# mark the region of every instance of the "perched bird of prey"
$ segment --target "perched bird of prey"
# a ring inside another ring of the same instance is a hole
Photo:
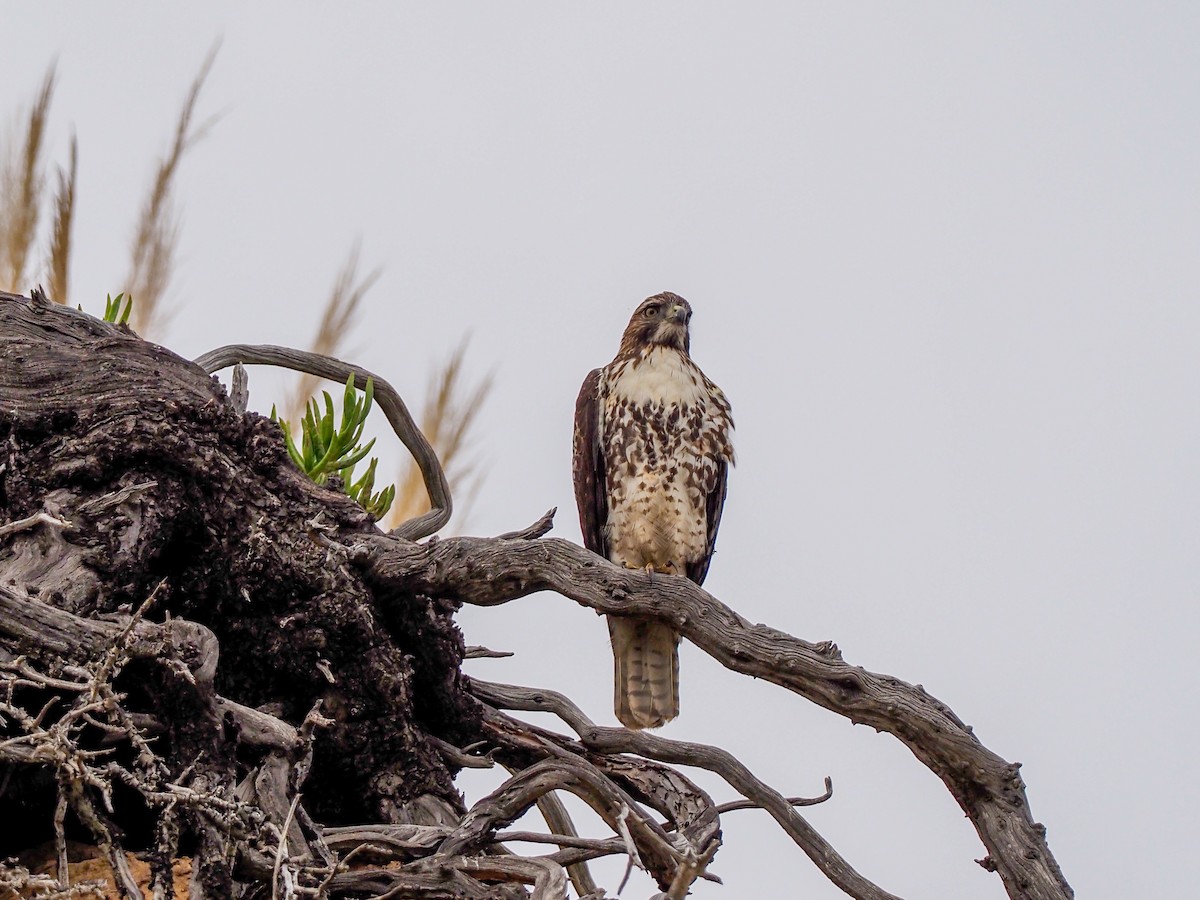
[[[682,576],[702,585],[711,560],[726,493],[728,467],[735,461],[730,436],[733,427],[730,406],[721,390],[707,378],[689,356],[691,306],[683,298],[668,292],[649,297],[638,306],[625,330],[615,359],[587,375],[577,401],[574,432],[573,475],[585,547],[623,567]],[[617,719],[630,728],[655,728],[678,716],[678,634],[668,626],[644,617],[607,617],[615,661],[614,702]]]

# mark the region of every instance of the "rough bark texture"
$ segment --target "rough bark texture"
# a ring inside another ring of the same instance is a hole
[[[153,612],[197,624],[212,636],[211,684],[173,677],[161,658],[132,659],[115,683],[138,712],[160,724],[165,762],[174,777],[188,770],[219,795],[227,797],[264,753],[238,734],[244,723],[221,717],[216,695],[299,724],[318,701],[329,724],[318,731],[305,790],[306,812],[327,824],[398,823],[464,811],[448,764],[431,736],[456,745],[480,734],[480,705],[466,693],[459,667],[464,649],[451,601],[410,594],[395,586],[373,593],[358,572],[331,559],[316,535],[347,536],[378,531],[363,510],[339,492],[317,487],[289,462],[276,425],[258,415],[238,413],[226,400],[222,387],[199,368],[121,328],[70,309],[0,296],[0,522],[46,513],[68,526],[39,525],[10,535],[0,546],[0,585],[9,601],[26,603],[5,625],[26,623],[40,604],[68,615],[58,623],[67,630],[136,608],[161,583]],[[29,814],[0,817],[0,856],[51,834],[51,819],[36,812],[54,807],[55,778],[47,769],[35,775],[22,768],[22,777],[0,776],[5,804]],[[21,652],[53,668],[94,659],[104,641],[81,641],[65,656],[42,644],[46,628],[6,646],[8,659]],[[148,842],[153,818],[135,814],[119,789],[116,816],[135,844]],[[210,888],[229,887],[229,875],[209,872]],[[201,840],[208,829],[198,819],[191,826],[192,840]]]
[[[845,664],[834,645],[814,645],[746,621],[686,579],[638,579],[565,540],[542,540],[551,519],[501,537],[412,542],[403,530],[386,536],[344,494],[316,486],[291,465],[275,425],[231,402],[203,368],[90,316],[44,302],[0,294],[0,805],[0,859],[52,838],[58,860],[68,860],[68,834],[88,839],[108,860],[124,897],[141,896],[124,850],[145,850],[159,894],[169,893],[177,856],[193,856],[189,892],[193,897],[387,894],[398,897],[565,897],[568,877],[578,896],[601,897],[584,864],[597,856],[622,852],[654,877],[668,898],[682,898],[721,843],[719,811],[707,795],[665,762],[715,771],[752,804],[765,808],[823,872],[851,897],[884,900],[892,896],[856,872],[794,809],[811,801],[785,798],[720,749],[594,725],[566,698],[549,691],[469,681],[459,673],[466,649],[453,617],[460,603],[496,604],[547,588],[604,613],[635,614],[664,621],[733,670],[773,681],[843,716],[892,733],[944,781],[973,821],[1011,898],[1064,898],[1072,896],[1029,810],[1017,769],[987,750],[949,709],[919,688]],[[525,859],[500,847],[505,828],[537,804],[555,833],[518,837],[557,844],[557,851]],[[513,774],[499,789],[467,811],[452,783],[458,768],[497,763]],[[555,793],[574,792],[613,829],[604,839],[578,837]],[[273,348],[232,348],[205,355],[214,367],[238,357],[291,365],[306,355]],[[574,732],[573,738],[525,724],[504,710],[552,711]],[[0,865],[0,887],[34,883],[25,871]],[[315,368],[344,375],[345,363],[313,358]],[[436,458],[429,462],[429,484],[445,486]]]
[[[2,499],[8,520],[45,510],[71,522],[71,531],[40,531],[14,536],[0,551],[4,582],[67,612],[92,618],[140,602],[165,578],[158,608],[210,628],[221,647],[215,690],[250,707],[270,703],[286,721],[300,721],[319,698],[335,724],[322,732],[306,794],[312,812],[328,822],[350,822],[376,816],[402,822],[406,803],[430,793],[458,806],[451,773],[427,738],[430,733],[454,742],[477,730],[477,705],[465,694],[458,668],[464,648],[451,603],[392,589],[373,594],[354,570],[335,564],[314,534],[346,536],[377,531],[362,509],[339,492],[318,488],[294,468],[282,447],[276,425],[258,415],[233,413],[219,384],[195,367],[117,327],[59,307],[5,302],[0,367],[0,438],[6,451]],[[174,698],[149,696],[151,715],[164,716]]]

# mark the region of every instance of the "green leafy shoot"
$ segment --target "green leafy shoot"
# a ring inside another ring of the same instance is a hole
[[[294,462],[317,484],[325,484],[332,473],[338,475],[347,494],[378,520],[386,514],[395,497],[395,486],[391,485],[377,493],[373,493],[377,459],[372,458],[365,473],[358,481],[354,481],[354,467],[367,456],[375,441],[371,440],[364,445],[360,444],[367,417],[373,404],[373,381],[368,379],[361,398],[354,386],[354,377],[347,379],[339,421],[330,393],[322,391],[323,405],[314,397],[308,401],[301,425],[300,445],[296,444],[290,425],[272,407],[271,420],[280,423],[288,452]]]
[[[373,493],[378,458],[372,458],[363,477],[356,482],[353,479],[353,466],[340,471],[347,494],[358,503],[377,520],[381,520],[388,512],[396,496],[396,484],[389,485],[378,493]]]
[[[120,293],[114,298],[110,295],[106,295],[106,307],[103,317],[104,322],[124,325],[128,322],[132,306],[132,296]]]

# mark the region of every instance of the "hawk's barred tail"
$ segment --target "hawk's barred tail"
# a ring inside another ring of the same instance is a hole
[[[609,616],[608,621],[615,663],[614,680],[614,709],[619,720],[627,727],[637,729],[658,727],[677,716],[679,711],[679,667],[678,652],[679,636],[668,626],[650,620]]]

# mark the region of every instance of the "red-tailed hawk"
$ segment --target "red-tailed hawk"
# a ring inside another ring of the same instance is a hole
[[[733,426],[730,407],[722,391],[708,379],[690,357],[689,321],[693,312],[686,300],[670,292],[651,296],[637,307],[624,333],[614,361],[586,376],[576,405],[573,462],[574,482],[585,547],[617,564],[654,573],[682,575],[702,585],[711,559],[726,492],[728,469],[734,458],[730,437]],[[654,728],[678,716],[678,634],[665,625],[646,618],[609,616],[608,622],[615,661],[614,702],[617,719],[630,728]]]

